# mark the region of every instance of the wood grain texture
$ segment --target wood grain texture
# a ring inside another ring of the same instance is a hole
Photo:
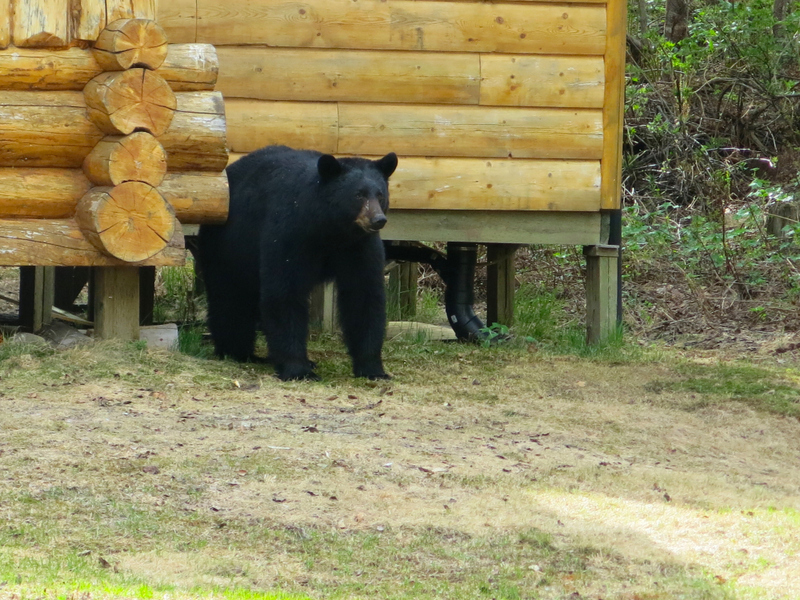
[[[119,134],[126,135],[138,130],[148,131],[154,135],[159,135],[166,131],[172,121],[176,105],[175,95],[165,80],[155,73],[146,69],[136,68],[122,71],[104,73],[92,79],[84,88],[84,95],[90,119],[105,133],[113,135]]]
[[[224,223],[228,217],[229,197],[228,179],[225,173],[189,172],[185,173],[169,173],[157,189],[172,206],[179,221],[183,224],[213,224]]]
[[[146,19],[119,19],[108,24],[99,35],[93,49],[96,60],[103,70],[110,71],[124,70],[135,67],[143,67],[154,70],[160,67],[165,60],[168,48],[166,35],[163,29],[154,21]]]
[[[95,41],[106,24],[106,0],[72,0],[72,26],[73,38],[77,40],[88,41]]]
[[[168,82],[173,91],[212,91],[216,85],[219,71],[219,62],[216,50],[211,44],[170,44],[165,62],[156,72]]]
[[[167,163],[169,171],[208,171],[221,172],[227,164],[227,147],[225,109],[221,92],[181,92],[176,95],[176,107],[171,125],[164,134],[157,138],[167,151]]]
[[[625,73],[627,4],[624,0],[610,0],[608,5],[609,35],[605,59],[605,74],[606,84],[604,100],[603,119],[604,143],[602,162],[603,174],[602,209],[619,209],[621,205],[622,130],[623,124]]]
[[[478,54],[450,54],[445,61],[439,54],[414,52],[289,49],[258,47],[221,47],[217,49],[221,68],[218,89],[227,97],[276,100],[478,104],[481,83],[480,60]]]
[[[8,48],[0,51],[0,90],[69,90],[78,91],[83,90],[87,83],[102,72],[91,50],[76,47],[65,49]],[[168,48],[166,59],[156,73],[165,80],[173,91],[187,91],[212,90],[216,82],[219,66],[214,47],[207,44],[170,44]]]
[[[87,240],[73,219],[46,220],[42,219],[0,219],[0,237],[2,244],[0,251],[0,266],[22,266],[31,265],[54,266],[132,266],[131,264],[103,254]],[[184,264],[186,255],[183,234],[179,224],[170,243],[164,251],[149,259],[134,266],[175,266]]]
[[[106,0],[106,10],[108,24],[118,19],[141,18],[155,20],[157,17],[157,0]],[[170,3],[171,0],[161,0],[165,4]]]
[[[481,67],[480,105],[583,108],[602,108],[604,97],[604,65],[602,57],[586,57],[523,55],[500,55],[480,54]]]
[[[599,243],[601,216],[598,212],[575,212],[467,211],[426,209],[428,210],[390,210],[386,227],[380,232],[383,240],[414,241],[423,240],[432,242],[441,241],[466,240],[477,243],[529,244],[556,244],[583,245]]]
[[[80,169],[30,168],[0,168],[0,218],[31,218],[54,219],[71,217],[74,213],[77,200],[89,191],[91,184]]]
[[[165,178],[167,167],[165,150],[155,137],[146,132],[136,132],[126,136],[107,136],[97,144],[83,162],[83,171],[92,183],[99,186],[114,186],[127,181],[137,181],[144,182],[152,186],[158,186]]]
[[[57,219],[73,217],[78,201],[91,189],[92,185],[81,169],[35,168],[0,168],[0,219]],[[168,173],[158,189],[165,200],[171,204],[179,221],[184,224],[220,223],[226,221],[229,201],[227,177],[225,173],[188,172],[184,173]]]
[[[600,161],[536,160],[456,158],[428,158],[400,156],[397,169],[389,181],[391,211],[489,211],[522,213],[527,212],[585,212],[600,211]],[[230,154],[230,164],[246,154]],[[377,155],[368,158],[377,159]]]
[[[171,43],[193,43],[197,41],[197,0],[171,0],[167,2],[163,0],[157,3],[157,14],[156,21],[164,28]]]
[[[11,43],[11,0],[0,0],[0,49],[6,48]]]
[[[297,148],[313,148],[326,153],[337,153],[338,133],[337,107],[336,103],[301,103],[279,102],[233,99],[226,99],[225,104],[229,145],[231,152],[244,153],[250,152],[271,144],[283,144]]]
[[[493,4],[473,2],[443,2],[423,0],[362,0],[358,2],[343,2],[339,0],[321,0],[313,2],[287,2],[283,0],[263,0],[257,3],[250,0],[198,0],[196,19],[197,40],[182,38],[192,28],[174,18],[163,23],[172,42],[198,41],[217,45],[262,44],[278,47],[302,47],[469,52],[541,53],[602,55],[605,47],[605,9],[601,6],[562,4]],[[183,20],[190,19],[189,13],[184,13]]]
[[[140,262],[153,256],[165,248],[173,236],[176,222],[173,209],[155,188],[142,182],[126,182],[113,187],[94,187],[77,204],[75,220],[86,237],[96,248],[113,257],[126,262]]]
[[[597,211],[600,205],[600,166],[598,161],[508,160],[489,160],[448,158],[432,159],[401,156],[397,169],[389,180],[392,209],[531,211]]]
[[[70,44],[70,0],[13,0],[13,20],[12,37],[14,45],[20,47],[64,47]]]
[[[339,103],[339,133],[338,152],[345,154],[382,154],[391,150],[402,155],[425,156],[496,157],[579,159],[600,159],[602,152],[602,113],[594,110],[429,106],[393,105],[372,105]]]
[[[103,136],[102,132],[88,120],[83,95],[79,92],[28,92],[6,91],[0,93],[0,139],[4,140],[0,146],[0,166],[41,167],[79,167],[85,157]]]

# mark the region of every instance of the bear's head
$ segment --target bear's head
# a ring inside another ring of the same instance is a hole
[[[335,207],[345,220],[366,233],[376,233],[386,225],[389,205],[388,179],[396,169],[398,160],[395,153],[390,153],[376,161],[355,157],[338,159],[330,155],[323,155],[319,157],[317,165],[324,195]]]

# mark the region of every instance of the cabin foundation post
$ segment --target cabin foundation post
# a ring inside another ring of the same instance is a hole
[[[125,340],[139,340],[140,285],[139,267],[99,267],[94,269],[94,291],[93,295],[94,309],[94,324],[95,338],[102,339],[115,338]]]
[[[584,246],[584,253],[587,262],[586,277],[586,308],[587,342],[591,344],[599,343],[607,339],[617,328],[620,318],[618,311],[619,281],[619,246],[613,245]]]
[[[488,244],[487,252],[487,325],[491,326],[495,323],[507,326],[513,325],[514,311],[515,277],[515,261],[516,245],[498,244]]]
[[[314,288],[310,298],[309,326],[313,329],[330,333],[336,331],[337,327],[337,300],[335,286],[333,282],[328,282]]]
[[[27,266],[20,267],[19,316],[20,325],[25,331],[37,332],[52,321],[52,311],[55,293],[55,267]]]

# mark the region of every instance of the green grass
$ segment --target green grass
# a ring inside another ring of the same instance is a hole
[[[701,401],[694,404],[695,408],[727,400],[742,402],[758,410],[793,417],[800,417],[800,374],[792,370],[760,367],[751,365],[730,363],[713,365],[706,365],[694,363],[683,363],[676,366],[676,371],[682,378],[678,381],[655,381],[648,386],[655,391],[679,391],[690,392],[701,395]]]

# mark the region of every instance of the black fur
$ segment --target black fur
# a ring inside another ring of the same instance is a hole
[[[392,153],[377,161],[360,158],[336,158],[313,151],[270,146],[244,157],[227,168],[231,195],[229,217],[225,226],[202,225],[199,236],[199,258],[207,289],[209,325],[217,354],[241,361],[253,360],[256,327],[260,324],[268,341],[269,355],[281,379],[316,378],[307,350],[310,292],[315,285],[334,279],[338,287],[340,323],[356,377],[387,378],[380,358],[385,331],[384,250],[377,229],[383,226],[388,208],[388,178],[396,168],[397,157]]]

